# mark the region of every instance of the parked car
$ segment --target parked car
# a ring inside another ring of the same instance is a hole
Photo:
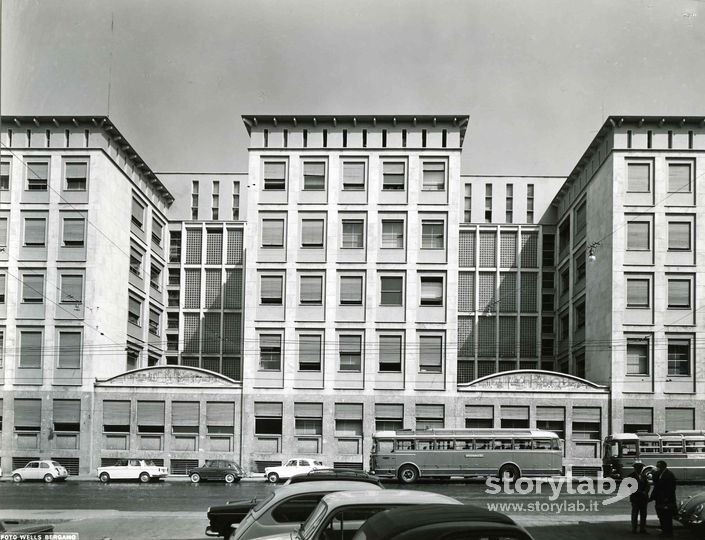
[[[270,482],[275,483],[289,478],[294,475],[298,474],[307,473],[312,470],[319,468],[324,468],[323,462],[305,458],[296,458],[288,460],[283,466],[269,467],[265,468],[265,476]]]
[[[382,488],[363,482],[337,481],[309,482],[299,483],[283,486],[273,492],[251,509],[230,536],[230,540],[248,540],[274,534],[294,532],[309,516],[324,496],[330,493],[340,491],[361,491],[382,490]]]
[[[361,527],[366,520],[378,513],[388,509],[402,506],[432,504],[461,505],[461,502],[451,497],[431,492],[403,490],[394,490],[362,491],[348,491],[332,493],[324,496],[307,520],[294,532],[287,532],[276,535],[267,536],[265,540],[325,540],[349,538]]]
[[[233,525],[240,523],[250,510],[258,503],[258,499],[247,499],[230,501],[226,504],[208,508],[207,515],[209,523],[205,533],[209,536],[229,536]],[[379,479],[362,471],[346,469],[316,469],[304,474],[295,475],[288,479],[282,487],[292,484],[299,484],[305,482],[326,482],[343,480],[347,482],[358,482],[381,486]]]
[[[500,538],[504,540],[533,540],[530,534],[506,515],[475,506],[461,505],[434,504],[412,507],[402,507],[386,510],[371,517],[363,524],[352,538],[356,540],[408,540],[449,539],[478,540],[490,538]]]
[[[294,483],[313,481],[338,480],[350,480],[366,482],[381,486],[381,480],[377,477],[361,470],[340,468],[325,468],[323,469],[314,469],[306,473],[294,475],[287,480],[283,485],[288,485]]]
[[[54,532],[54,525],[46,523],[37,523],[27,522],[19,523],[18,521],[10,520],[0,521],[0,533],[8,533],[5,535],[0,535],[1,537],[12,538],[37,538],[31,535],[37,535],[43,533],[50,533]]]
[[[138,459],[119,459],[111,466],[99,467],[97,470],[100,481],[104,483],[114,480],[138,480],[143,483],[145,483],[167,477],[168,473],[166,468],[155,465],[152,460]]]
[[[62,466],[57,461],[50,460],[29,461],[24,467],[16,469],[12,472],[12,477],[15,482],[20,482],[26,480],[42,480],[48,483],[58,480],[64,481],[69,475],[67,469]]]
[[[677,518],[685,527],[705,533],[705,491],[696,494],[683,501],[679,505]]]
[[[190,478],[192,482],[197,483],[203,480],[225,481],[227,483],[239,482],[245,475],[243,471],[239,465],[232,461],[226,460],[207,460],[203,466],[188,470],[187,474]]]

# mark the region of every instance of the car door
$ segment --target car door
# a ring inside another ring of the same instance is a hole
[[[128,465],[125,469],[125,474],[124,478],[131,479],[138,478],[140,472],[141,466],[141,460],[133,459],[128,460]]]
[[[303,522],[308,518],[320,501],[329,492],[322,492],[318,493],[309,493],[292,496],[282,501],[273,507],[254,524],[252,526],[257,525],[256,533],[248,537],[255,538],[261,536],[278,534],[294,530]]]
[[[215,460],[210,463],[208,475],[210,480],[220,480],[223,475],[222,471],[223,467],[223,462],[220,460]]]
[[[25,471],[23,471],[22,475],[24,479],[35,480],[40,478],[40,473],[39,462],[36,461],[28,463],[25,467]]]
[[[298,465],[296,470],[296,474],[300,474],[309,472],[311,470],[311,466],[310,465],[309,460],[301,459],[303,460],[298,460]]]
[[[39,465],[38,478],[41,479],[48,473],[50,473],[50,469],[51,469],[49,464],[44,462],[40,462]]]

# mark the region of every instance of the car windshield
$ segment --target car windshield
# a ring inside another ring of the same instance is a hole
[[[256,504],[252,509],[253,512],[257,512],[263,508],[266,504],[274,498],[275,494],[276,493],[271,493],[269,496],[263,499]]]
[[[298,533],[300,539],[306,539],[312,536],[315,531],[328,513],[328,507],[326,503],[321,500],[318,505],[300,528]]]
[[[54,461],[53,462],[52,460],[51,465],[55,467],[59,467],[61,466],[58,462]]]

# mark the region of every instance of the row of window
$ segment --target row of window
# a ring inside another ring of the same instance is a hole
[[[228,229],[209,227],[205,231],[201,228],[188,227],[183,235],[181,231],[171,231],[170,236],[169,262],[175,263],[196,264],[219,265],[223,264],[232,265],[242,264],[243,242],[243,229]],[[182,240],[185,235],[184,257],[182,261]]]
[[[366,354],[376,358],[378,372],[402,373],[405,355],[412,350],[417,352],[419,373],[443,373],[445,353],[444,333],[437,332],[418,332],[416,343],[406,343],[404,331],[387,331],[377,333],[377,343],[365,343],[365,335],[363,331],[339,331],[335,343],[325,342],[323,331],[298,332],[295,344],[297,351],[298,371],[309,372],[321,372],[325,355],[337,355],[338,361],[337,372],[361,372]],[[262,330],[259,335],[259,370],[264,371],[282,371],[284,343],[283,332],[278,330]]]
[[[42,369],[42,359],[44,354],[56,357],[55,367],[59,369],[81,369],[83,336],[81,328],[73,327],[65,327],[56,329],[55,347],[46,351],[43,343],[46,332],[45,327],[23,327],[18,330],[19,353],[17,355],[17,364],[18,368],[37,369]],[[5,330],[0,327],[0,367],[2,367],[3,349],[4,344]]]
[[[138,230],[143,231],[145,230],[145,220],[146,208],[145,204],[133,196],[131,207],[131,224],[137,227]],[[163,238],[164,224],[153,215],[152,220],[151,234],[152,244],[157,247],[162,247],[162,240]]]
[[[695,179],[695,160],[667,159],[667,172],[666,193],[671,194],[685,194],[693,192]],[[656,182],[654,173],[655,165],[653,159],[630,159],[627,163],[627,174],[626,191],[631,194],[646,193],[652,193]]]
[[[88,158],[64,158],[62,165],[62,191],[82,192],[87,191],[88,181]],[[24,180],[24,190],[35,192],[48,192],[50,181],[49,159],[26,159],[25,164],[26,176]],[[10,189],[11,183],[11,163],[3,160],[0,164],[0,191],[6,191]]]
[[[39,216],[38,214],[32,214],[32,217],[27,216],[23,217],[21,235],[22,233],[21,246],[29,248],[46,248],[48,240],[47,237],[47,218]],[[81,217],[63,217],[61,220],[61,229],[60,236],[61,242],[60,246],[68,248],[81,248],[85,247],[86,230],[86,219]],[[0,247],[6,247],[8,244],[8,218],[4,217],[0,217]]]
[[[414,187],[408,184],[408,163],[406,159],[384,159],[382,162],[381,191],[405,191]],[[328,183],[328,162],[323,159],[303,160],[300,187],[301,191],[326,191]],[[341,189],[345,191],[366,191],[368,181],[368,162],[363,159],[344,159],[341,171],[342,176]],[[447,190],[447,162],[439,159],[422,161],[421,190],[426,191],[438,192]],[[263,163],[263,183],[262,187],[264,191],[286,191],[289,178],[288,168],[289,164],[287,160],[266,159]],[[300,186],[292,186],[293,190]]]
[[[539,236],[537,231],[524,231],[493,229],[489,230],[485,229],[461,229],[459,236],[459,267],[497,268],[514,268],[519,266],[523,268],[538,268],[538,254]],[[544,243],[542,256],[544,266],[551,262],[546,253],[546,238],[553,238],[549,235],[544,235]]]
[[[137,295],[130,293],[128,297],[128,303],[127,322],[140,328],[143,324],[143,313],[145,301]],[[162,310],[150,305],[149,309],[148,330],[151,335],[160,336],[162,329],[161,322],[162,314]]]
[[[130,247],[129,262],[129,271],[134,275],[141,279],[142,279],[143,263],[145,252],[133,242]],[[157,263],[152,257],[149,270],[149,274],[150,286],[157,291],[161,291],[162,287],[161,283],[162,279],[163,265]]]
[[[694,240],[693,235],[695,231],[695,217],[679,214],[678,217],[668,215],[667,228],[667,243],[666,247],[668,252],[692,252]],[[651,251],[653,247],[652,231],[653,227],[653,220],[647,215],[642,214],[632,215],[625,214],[627,224],[626,251]]]
[[[338,276],[338,298],[340,306],[362,306],[365,302],[365,272],[344,272]],[[399,273],[379,273],[379,306],[405,306],[407,275]],[[308,271],[298,273],[299,304],[303,306],[323,305],[325,296],[325,272]],[[275,306],[284,304],[285,292],[285,271],[261,271],[260,276],[260,305]],[[419,275],[418,288],[419,306],[443,306],[445,302],[445,276],[441,274]]]
[[[20,296],[20,302],[24,304],[43,304],[49,293],[50,285],[46,282],[45,269],[33,269],[26,272],[20,272],[21,283]],[[84,274],[72,272],[60,272],[58,286],[55,286],[58,291],[58,305],[79,305],[83,303]],[[0,306],[6,302],[6,275],[0,268]]]
[[[482,219],[474,218],[475,222],[494,223],[502,220],[493,218],[493,184],[486,183],[484,193],[484,209]],[[505,184],[505,213],[503,223],[514,223],[514,184]],[[468,224],[473,222],[472,204],[473,196],[473,183],[466,183],[464,186],[464,206],[463,221]],[[526,223],[533,224],[535,219],[534,212],[534,184],[528,184],[526,188]]]
[[[220,180],[212,180],[211,207],[211,219],[216,220],[220,219]],[[200,180],[192,180],[191,203],[191,219],[195,220],[199,219],[199,210]],[[232,186],[232,220],[236,221],[240,219],[240,181],[235,180]]]
[[[301,218],[299,232],[301,249],[326,249],[326,220],[319,218]],[[381,249],[404,249],[406,244],[405,240],[407,224],[403,218],[387,219],[382,218],[380,222],[379,236]],[[340,249],[365,249],[367,235],[365,219],[350,219],[342,218],[341,223],[341,233],[339,245]],[[285,247],[286,227],[286,220],[282,218],[261,218],[261,247],[281,249]],[[445,249],[445,222],[441,220],[421,220],[421,226],[420,245],[421,249],[441,250]]]
[[[691,274],[666,274],[667,291],[666,300],[668,309],[693,309],[694,284],[695,275]],[[641,275],[627,274],[626,283],[626,308],[631,309],[651,309],[654,297],[653,274],[645,274]]]
[[[626,347],[626,374],[636,376],[650,376],[654,368],[653,361],[654,347],[666,348],[667,354],[667,376],[672,377],[691,377],[694,369],[693,362],[695,356],[693,336],[689,334],[670,334],[664,342],[655,343],[652,334],[644,334],[636,335],[632,334],[627,336]]]

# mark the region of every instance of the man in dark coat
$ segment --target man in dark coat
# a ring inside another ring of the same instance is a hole
[[[660,523],[663,536],[669,537],[673,537],[673,515],[677,507],[676,496],[676,485],[677,481],[675,475],[668,469],[666,461],[658,461],[656,464],[657,471],[654,476],[654,486],[651,494],[651,498],[655,503],[655,507]]]
[[[636,534],[638,525],[639,532],[643,534],[647,533],[646,528],[647,508],[649,500],[649,484],[647,480],[642,474],[644,466],[640,461],[633,464],[633,471],[628,477],[635,479],[637,483],[637,489],[634,493],[630,495],[631,510],[631,518],[632,532]]]

